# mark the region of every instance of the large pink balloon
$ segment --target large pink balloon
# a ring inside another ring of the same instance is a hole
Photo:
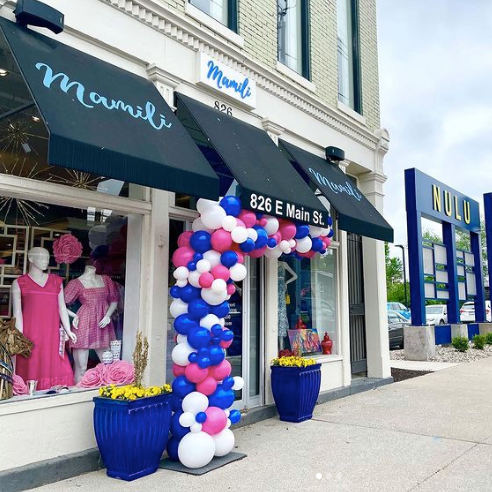
[[[221,279],[225,281],[229,280],[230,276],[230,273],[228,268],[222,265],[217,265],[211,270],[212,276],[213,274],[214,279]]]
[[[287,240],[293,239],[296,233],[296,227],[294,223],[290,221],[284,219],[280,219],[282,220],[279,220],[280,224],[279,231],[281,233],[282,239]]]
[[[214,280],[214,276],[209,272],[205,272],[200,275],[200,276],[198,280],[199,285],[203,288],[210,288]]]
[[[215,366],[209,366],[209,375],[217,381],[221,381],[227,377],[231,374],[232,370],[231,364],[225,358],[219,365]]]
[[[245,227],[246,229],[246,226],[244,222],[239,218],[236,218],[237,226]]]
[[[230,248],[232,244],[231,233],[222,229],[218,229],[212,234],[211,239],[212,248],[221,253],[226,251]]]
[[[198,383],[206,379],[209,374],[208,368],[202,369],[195,363],[191,363],[186,366],[185,371],[185,375],[188,380],[193,383]]]
[[[249,256],[253,258],[258,258],[262,257],[267,247],[268,246],[264,246],[264,247],[257,249],[254,250],[249,253]]]
[[[243,221],[247,228],[250,228],[256,225],[256,216],[254,212],[245,210],[242,210],[239,215],[238,218]]]
[[[210,435],[214,435],[219,433],[226,427],[227,423],[227,417],[225,413],[221,408],[215,407],[208,407],[205,412],[207,416],[206,421],[202,425],[202,431]]]
[[[193,235],[193,231],[185,231],[179,236],[178,241],[178,246],[180,247],[184,247],[189,246],[191,236]]]
[[[188,246],[184,247],[179,247],[174,253],[172,257],[172,262],[176,267],[185,266],[193,259],[194,251]]]
[[[207,396],[211,395],[216,390],[217,386],[217,382],[213,377],[209,376],[202,381],[196,384],[196,391],[201,393]]]
[[[172,370],[174,376],[177,377],[185,374],[185,372],[186,366],[181,366],[177,364],[173,363]]]

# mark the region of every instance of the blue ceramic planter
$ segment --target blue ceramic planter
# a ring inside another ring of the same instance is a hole
[[[321,381],[321,376],[320,363],[303,368],[291,367],[271,366],[272,372],[272,390],[277,409],[281,420],[291,422],[300,422],[311,419],[316,402],[319,394]]]
[[[108,398],[94,397],[94,427],[97,443],[103,460],[107,469],[107,475],[111,477],[130,481],[155,472],[165,449],[169,432],[171,416],[171,393],[129,401],[113,400]]]

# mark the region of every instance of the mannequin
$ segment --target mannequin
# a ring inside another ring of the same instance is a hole
[[[50,274],[45,272],[49,264],[49,253],[45,248],[36,247],[28,250],[29,272],[21,276],[12,283],[13,314],[16,319],[16,328],[35,344],[31,356],[27,359],[19,357],[16,361],[16,373],[26,380],[32,379],[38,381],[37,389],[46,389],[56,385],[73,386],[73,374],[67,357],[65,357],[64,338],[61,339],[60,324],[71,342],[77,342],[77,336],[71,331],[69,317],[65,304],[62,279],[56,275]]]
[[[77,313],[68,310],[69,316],[73,317],[73,327],[78,330],[78,341],[69,343],[73,350],[73,354],[75,366],[75,382],[79,383],[87,369],[89,350],[94,349],[101,362],[103,352],[110,349],[110,341],[116,339],[111,317],[117,307],[119,298],[117,288],[109,276],[96,274],[96,268],[91,265],[87,265],[82,275],[68,283],[65,290],[65,300],[68,305],[78,299],[82,303]]]
[[[285,340],[288,335],[289,323],[287,313],[287,302],[286,304],[287,288],[288,284],[297,280],[298,276],[292,268],[286,262],[280,261],[278,263],[278,311],[279,309],[278,324],[279,350],[283,350],[285,347]],[[286,279],[286,273],[290,274],[290,278]]]

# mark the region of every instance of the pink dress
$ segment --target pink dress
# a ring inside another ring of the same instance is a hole
[[[98,325],[105,315],[111,302],[118,302],[118,292],[114,283],[111,278],[105,275],[100,275],[104,283],[103,287],[96,287],[86,288],[79,279],[75,279],[69,282],[65,289],[65,303],[70,304],[77,300],[82,304],[77,313],[79,320],[78,329],[73,330],[77,336],[77,343],[69,342],[70,348],[83,349],[92,349],[109,348],[111,341],[116,339],[113,325],[111,321],[105,328],[98,327]]]
[[[16,373],[25,380],[38,380],[37,389],[48,389],[53,386],[60,385],[70,386],[74,385],[73,373],[67,356],[61,356],[59,352],[60,334],[60,322],[58,298],[63,280],[55,274],[49,274],[45,285],[41,286],[26,273],[17,279],[21,294],[23,322],[23,334],[35,344],[30,357],[26,359],[21,356],[16,356]]]

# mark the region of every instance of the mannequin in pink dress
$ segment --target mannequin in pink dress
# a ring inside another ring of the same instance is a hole
[[[75,366],[75,382],[79,383],[87,369],[89,350],[93,348],[101,361],[103,352],[110,349],[110,342],[116,339],[111,317],[117,306],[119,298],[117,288],[109,276],[103,275],[97,275],[95,267],[88,265],[82,275],[78,278],[70,281],[67,285],[65,291],[65,303],[70,304],[77,300],[82,304],[77,313],[68,310],[69,316],[73,317],[73,326],[77,331],[78,338],[76,342],[70,342],[70,347],[72,347]]]
[[[68,358],[65,353],[64,345],[60,343],[60,324],[72,342],[76,342],[77,336],[71,331],[68,313],[65,304],[62,280],[59,276],[45,272],[49,263],[49,252],[43,248],[36,247],[28,251],[29,272],[15,280],[12,285],[13,313],[16,320],[16,328],[35,344],[30,358],[16,357],[16,373],[25,380],[38,380],[37,389],[48,389],[53,386],[58,385],[70,386],[74,384],[73,373]]]

